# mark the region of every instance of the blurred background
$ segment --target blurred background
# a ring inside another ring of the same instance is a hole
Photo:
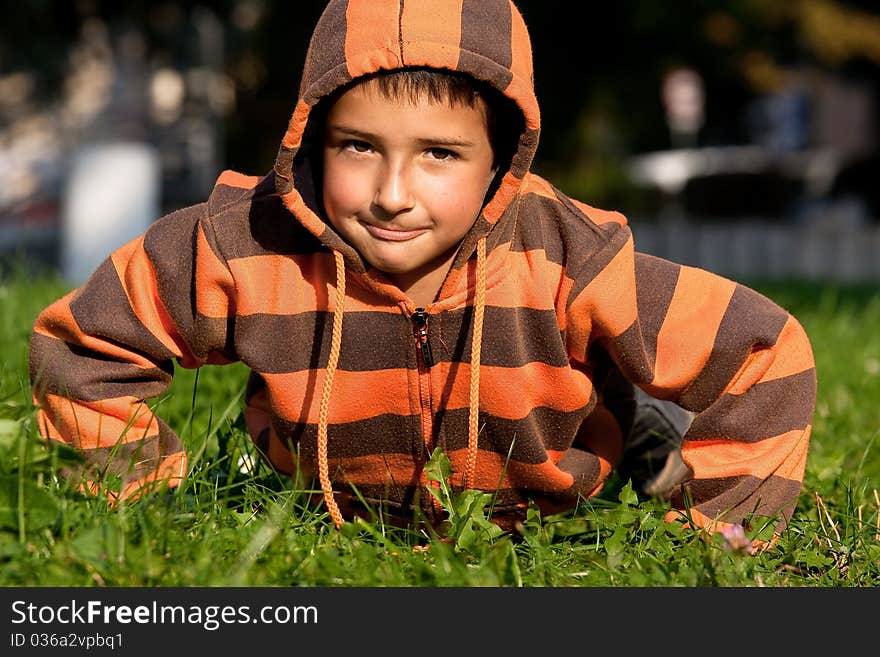
[[[740,279],[799,278],[844,281],[880,281],[880,8],[876,0],[685,0],[669,4],[648,0],[577,4],[560,0],[517,0],[533,38],[536,88],[542,109],[542,139],[534,169],[569,194],[592,205],[622,211],[631,219],[638,249]],[[309,36],[324,0],[227,0],[215,2],[125,2],[92,0],[4,2],[0,27],[0,258],[55,269],[77,284],[114,248],[140,233],[163,213],[204,200],[218,174],[227,167],[253,176],[269,172],[295,100]]]

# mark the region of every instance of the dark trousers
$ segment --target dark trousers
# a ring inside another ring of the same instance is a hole
[[[617,467],[618,474],[624,481],[631,479],[635,490],[641,494],[666,498],[680,482],[690,477],[691,472],[681,459],[680,449],[683,437],[692,422],[694,414],[670,401],[656,399],[625,379],[617,368],[611,368],[600,389],[603,403],[616,417],[623,433],[623,455]]]

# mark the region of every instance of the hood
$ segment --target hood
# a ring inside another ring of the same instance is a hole
[[[311,154],[319,147],[316,131],[309,121],[313,108],[324,98],[356,78],[382,70],[424,66],[461,72],[492,85],[516,104],[524,116],[524,127],[512,159],[463,244],[459,256],[462,261],[472,254],[478,240],[489,232],[515,195],[534,158],[540,130],[540,116],[533,83],[532,52],[528,31],[520,13],[511,0],[330,0],[312,33],[302,75],[298,100],[279,149],[274,168],[277,190],[289,210],[317,237],[335,251],[341,252],[351,270],[364,271],[362,259],[325,222],[320,211]]]

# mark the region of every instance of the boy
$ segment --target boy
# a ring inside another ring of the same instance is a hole
[[[178,438],[142,402],[167,388],[175,360],[186,368],[241,360],[253,370],[246,393],[246,425],[263,455],[281,472],[318,477],[333,522],[363,511],[360,499],[395,516],[440,519],[423,468],[434,448],[442,448],[453,464],[452,487],[494,491],[493,519],[504,525],[522,516],[530,501],[549,513],[597,494],[616,465],[635,475],[640,456],[674,454],[658,479],[645,476],[648,492],[673,490],[670,514],[711,530],[729,528],[754,514],[777,517],[780,532],[793,512],[803,477],[815,398],[815,372],[808,338],[792,316],[756,292],[707,272],[637,253],[623,216],[574,201],[529,171],[541,128],[527,30],[515,6],[507,0],[331,0],[316,27],[307,54],[300,94],[272,172],[260,179],[225,171],[207,202],[171,214],[110,256],[85,285],[48,307],[36,321],[31,353],[31,373],[40,429],[47,438],[75,444],[87,455],[86,481],[95,491],[101,471],[122,475],[125,498],[156,482],[174,485],[186,474],[186,457]],[[680,461],[665,443],[684,433]]]

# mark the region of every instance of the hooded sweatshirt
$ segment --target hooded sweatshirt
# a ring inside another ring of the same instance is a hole
[[[530,41],[522,16],[509,0],[331,0],[317,24],[307,52],[299,95],[271,173],[255,177],[224,171],[206,201],[159,218],[144,235],[114,251],[85,284],[54,303],[37,317],[31,342],[30,368],[39,427],[44,437],[74,445],[85,455],[84,485],[97,492],[100,476],[118,474],[126,498],[157,482],[175,485],[187,473],[186,451],[177,436],[144,402],[167,389],[176,363],[185,368],[241,361],[252,371],[246,392],[245,422],[259,450],[279,472],[319,478],[327,507],[337,524],[367,506],[400,517],[442,518],[423,467],[435,449],[442,449],[452,464],[452,489],[477,488],[494,493],[494,519],[520,518],[531,501],[550,513],[596,495],[622,455],[623,431],[601,398],[601,379],[611,366],[655,398],[671,400],[696,413],[681,450],[694,476],[673,496],[671,513],[710,530],[753,514],[778,517],[780,530],[791,516],[801,488],[815,403],[815,368],[809,340],[799,323],[783,309],[747,287],[711,273],[637,252],[624,215],[579,203],[530,171],[542,123],[534,90]],[[521,110],[524,126],[510,161],[461,245],[434,303],[420,309],[334,231],[320,205],[319,134],[312,111],[328,94],[361,76],[385,69],[425,66],[462,72],[496,87]]]

